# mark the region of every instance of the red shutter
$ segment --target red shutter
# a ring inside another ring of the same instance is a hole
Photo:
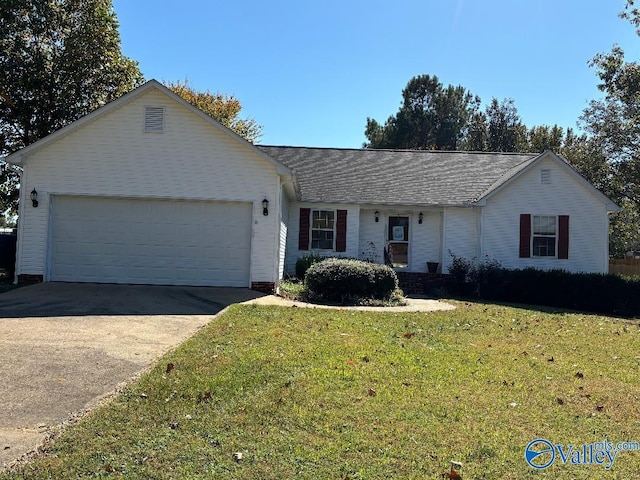
[[[336,231],[336,252],[346,252],[346,241],[347,219],[347,210],[337,210]]]
[[[560,215],[559,218],[558,255],[558,259],[569,259],[569,215]]]
[[[519,258],[530,258],[531,226],[531,214],[520,214],[520,229],[519,252]]]
[[[310,220],[310,208],[300,208],[299,229],[299,241],[298,250],[309,250],[309,242]]]

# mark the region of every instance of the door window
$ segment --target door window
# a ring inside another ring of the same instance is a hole
[[[393,267],[398,268],[404,268],[408,267],[409,239],[409,217],[403,216],[389,216],[387,246],[390,261]]]

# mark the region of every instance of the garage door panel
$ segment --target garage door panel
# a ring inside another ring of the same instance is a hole
[[[50,280],[128,283],[238,286],[249,286],[251,226],[251,205],[247,203],[193,202],[54,196],[52,200],[52,240],[50,254]]]

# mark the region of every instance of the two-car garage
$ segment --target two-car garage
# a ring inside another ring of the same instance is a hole
[[[237,287],[272,292],[276,289],[282,270],[284,247],[282,216],[283,183],[292,181],[290,169],[154,80],[145,84],[59,130],[8,156],[5,160],[22,168],[16,265],[16,281],[21,282],[48,281]]]
[[[249,287],[250,281],[252,204],[236,202],[184,201],[173,200],[51,195],[49,273],[49,280],[54,281],[224,286]]]

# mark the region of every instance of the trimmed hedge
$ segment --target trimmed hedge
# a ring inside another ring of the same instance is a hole
[[[572,273],[562,270],[545,271],[532,268],[513,270],[497,267],[485,267],[472,271],[465,281],[454,283],[455,294],[472,295],[482,300],[500,301],[540,305],[631,317],[640,315],[640,278],[626,278],[609,274],[583,273]]]
[[[341,301],[347,298],[367,298],[383,300],[389,298],[398,287],[398,280],[394,270],[385,265],[350,259],[331,258],[310,266],[306,272],[304,283],[311,295],[329,300]]]

